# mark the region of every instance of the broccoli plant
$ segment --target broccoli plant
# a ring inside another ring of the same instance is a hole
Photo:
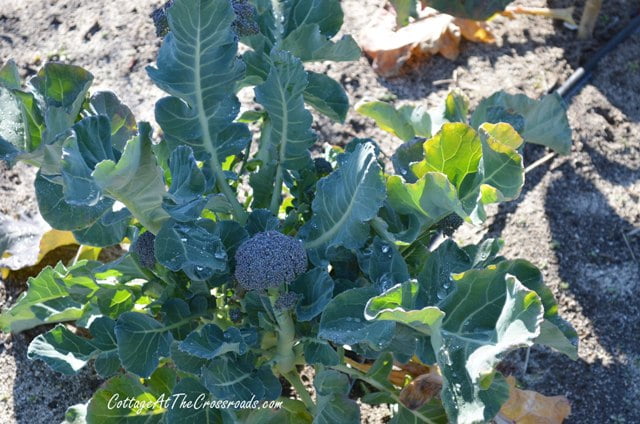
[[[339,0],[174,0],[156,15],[161,26],[166,12],[166,34],[155,66],[147,68],[150,78],[169,95],[157,102],[154,113],[162,135],[154,139],[150,123],[136,122],[130,110],[110,92],[89,93],[93,75],[77,66],[49,62],[23,87],[12,62],[0,70],[0,157],[10,164],[21,160],[38,168],[35,187],[40,213],[53,228],[72,232],[80,244],[92,246],[130,245],[126,254],[111,263],[84,260],[48,267],[28,282],[28,290],[0,318],[2,331],[18,332],[44,324],[58,324],[32,341],[27,354],[66,375],[91,365],[106,381],[87,404],[70,407],[66,421],[107,424],[136,422],[173,423],[232,422],[359,423],[358,392],[365,403],[394,403],[392,422],[489,422],[508,398],[508,385],[496,366],[509,351],[539,343],[575,357],[577,333],[558,316],[558,308],[537,267],[525,260],[500,257],[498,239],[461,247],[448,236],[461,222],[482,223],[487,205],[517,198],[524,182],[522,143],[536,141],[567,152],[570,135],[564,110],[552,100],[535,101],[499,94],[482,103],[468,121],[466,105],[456,95],[447,99],[445,112],[429,114],[419,108],[372,105],[381,111],[380,125],[406,139],[391,159],[396,172],[389,173],[374,141],[359,138],[312,159],[311,151],[316,139],[308,106],[333,119],[343,120],[349,104],[341,85],[324,75],[305,70],[304,62],[357,59],[360,52],[351,37],[334,38],[343,24]],[[419,401],[404,402],[400,392],[427,371],[437,388]],[[242,109],[237,92],[252,88],[259,108]],[[314,392],[308,391],[299,374],[304,368],[313,378]],[[247,46],[239,56],[238,43]]]

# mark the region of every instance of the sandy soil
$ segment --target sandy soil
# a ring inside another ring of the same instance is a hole
[[[516,352],[505,365],[528,387],[549,395],[565,394],[574,405],[570,423],[640,423],[640,308],[633,295],[640,291],[640,235],[624,236],[640,223],[640,34],[636,34],[604,61],[592,82],[570,101],[569,116],[574,132],[574,148],[569,156],[554,159],[527,175],[526,188],[519,200],[495,209],[492,217],[480,228],[463,228],[455,235],[458,239],[475,241],[488,237],[504,237],[506,256],[527,258],[541,267],[559,302],[561,314],[575,326],[580,336],[580,358],[574,362],[546,349],[533,348],[527,370],[522,369],[525,352]],[[436,107],[451,88],[462,89],[473,105],[499,88],[538,97],[566,79],[592,52],[637,13],[637,1],[611,0],[605,3],[593,41],[582,43],[575,40],[575,33],[556,23],[537,18],[499,19],[492,23],[499,40],[494,46],[464,44],[461,56],[453,62],[437,57],[402,78],[387,80],[376,77],[364,57],[358,63],[314,65],[343,83],[353,103],[363,99],[386,99],[399,103],[422,102]],[[153,62],[159,44],[147,15],[161,2],[152,0],[97,2],[70,0],[30,2],[3,0],[0,15],[0,63],[13,57],[26,78],[46,60],[65,60],[93,71],[97,86],[115,91],[131,108],[139,119],[153,120],[153,103],[162,94],[150,84],[143,67]],[[28,361],[24,351],[34,332],[16,336],[2,335],[0,347],[0,423],[29,423],[60,422],[68,405],[88,399],[98,382],[89,372],[75,378],[61,378],[41,364]],[[316,124],[321,143],[344,143],[354,136],[375,138],[389,155],[398,141],[371,126],[371,122],[351,112],[345,124],[335,124],[318,117]],[[0,213],[11,214],[18,208],[34,211],[31,171],[23,167],[9,171],[0,168]],[[371,14],[385,3],[380,0],[344,0],[346,32],[356,34],[369,24]],[[0,306],[9,306],[22,287],[0,287]],[[527,5],[561,7],[570,6],[573,0],[535,1]],[[544,149],[532,147],[526,150],[527,164],[544,155]],[[383,422],[379,411],[365,414],[367,423]],[[451,84],[433,85],[434,81],[448,79],[458,76]]]

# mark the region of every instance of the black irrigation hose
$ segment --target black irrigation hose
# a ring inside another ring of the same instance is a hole
[[[579,92],[580,90],[592,76],[594,71],[597,67],[598,63],[609,53],[615,49],[618,45],[624,41],[637,30],[640,29],[640,14],[630,21],[624,29],[623,29],[612,38],[589,59],[584,65],[580,67],[558,88],[555,91],[566,101]]]

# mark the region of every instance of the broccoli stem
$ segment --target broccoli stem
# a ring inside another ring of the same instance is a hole
[[[292,371],[295,371],[295,355],[293,349],[295,341],[295,326],[289,310],[281,310],[275,307],[275,303],[280,295],[270,293],[269,297],[275,318],[278,325],[278,335],[276,357],[275,356],[277,370],[284,376]]]

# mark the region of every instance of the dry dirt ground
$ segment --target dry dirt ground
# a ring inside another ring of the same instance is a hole
[[[541,267],[558,300],[562,316],[571,321],[580,335],[579,359],[574,362],[547,349],[532,349],[526,372],[522,367],[525,352],[516,352],[505,365],[528,387],[549,395],[565,394],[574,405],[570,423],[640,423],[640,305],[636,299],[640,289],[640,235],[625,235],[640,225],[640,32],[604,60],[594,78],[571,102],[568,110],[575,144],[570,155],[552,160],[529,174],[521,199],[495,209],[492,217],[481,228],[462,228],[456,235],[461,241],[503,236],[506,256],[526,258]],[[383,99],[398,103],[421,102],[436,107],[451,88],[460,88],[470,99],[472,106],[497,89],[538,97],[566,79],[595,49],[624,26],[640,7],[638,1],[611,0],[605,3],[593,41],[577,42],[573,31],[541,18],[498,19],[491,24],[499,38],[496,45],[463,45],[461,56],[453,62],[437,57],[402,78],[386,80],[377,77],[364,57],[358,63],[315,65],[343,83],[353,103],[363,99]],[[149,0],[97,2],[82,0],[36,1],[0,0],[0,64],[13,57],[26,78],[47,60],[61,60],[83,66],[94,73],[97,86],[115,91],[132,109],[139,119],[153,120],[153,103],[162,94],[150,84],[143,67],[153,62],[159,44],[147,15],[162,2]],[[26,347],[35,332],[16,336],[0,335],[0,424],[60,422],[67,406],[87,399],[100,382],[88,371],[75,378],[62,377],[26,359]],[[20,166],[11,171],[0,167],[0,214],[35,213],[31,171]],[[370,121],[350,112],[345,124],[333,124],[319,117],[315,125],[322,143],[344,143],[354,136],[375,138],[389,155],[398,141],[373,128]],[[345,32],[356,35],[367,28],[373,13],[385,3],[380,0],[344,0]],[[10,306],[22,287],[0,285],[0,306]],[[540,1],[516,2],[533,6],[567,7],[574,0]],[[525,159],[529,164],[546,153],[540,148],[527,148]],[[377,423],[384,421],[379,412],[364,416],[363,421]],[[452,78],[456,74],[455,82],[433,85],[434,81]]]

